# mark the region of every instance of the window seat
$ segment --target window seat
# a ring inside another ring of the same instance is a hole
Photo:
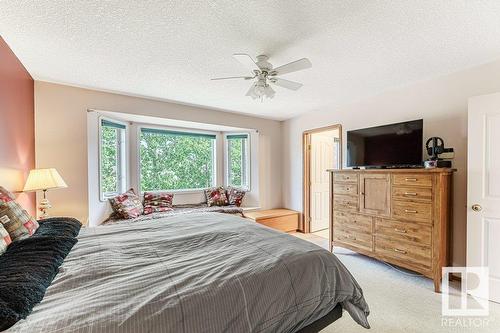
[[[103,223],[103,225],[107,225],[112,224],[123,222],[135,222],[156,219],[165,217],[170,216],[193,213],[197,213],[214,212],[230,214],[238,214],[245,218],[244,214],[245,208],[233,205],[223,206],[209,206],[205,203],[200,203],[198,204],[192,204],[174,205],[173,210],[166,212],[159,212],[146,215],[142,215],[136,218],[130,219],[125,219],[117,218],[112,215],[106,220]]]

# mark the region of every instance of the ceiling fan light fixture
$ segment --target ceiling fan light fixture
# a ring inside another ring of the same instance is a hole
[[[270,83],[291,90],[297,90],[304,86],[300,83],[279,78],[277,76],[306,69],[312,67],[311,63],[307,58],[303,58],[276,68],[268,61],[269,57],[265,55],[261,55],[257,56],[257,61],[247,54],[241,53],[237,53],[232,55],[236,60],[245,66],[252,74],[252,76],[237,76],[214,78],[211,80],[241,79],[248,80],[257,79],[255,83],[252,84],[246,95],[254,99],[260,99],[262,102],[264,97],[271,99],[275,96],[275,92],[269,84]]]
[[[268,98],[272,99],[274,97],[275,93],[275,92],[271,87],[270,85],[267,85],[265,89],[265,96]]]
[[[257,95],[255,89],[255,85],[257,84],[252,84],[252,85],[246,94],[246,96],[248,96],[255,100],[256,99],[257,99],[261,97]]]
[[[267,84],[263,81],[260,80],[255,84],[254,89],[255,93],[260,97],[261,97],[266,94],[266,88]]]

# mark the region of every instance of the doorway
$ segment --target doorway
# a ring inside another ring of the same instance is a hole
[[[304,154],[304,184],[303,195],[304,201],[303,224],[301,230],[306,233],[314,233],[318,236],[328,238],[329,233],[330,197],[330,185],[328,169],[340,169],[342,164],[341,124],[315,129],[304,132],[303,136]]]

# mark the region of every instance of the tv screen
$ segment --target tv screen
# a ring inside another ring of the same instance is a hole
[[[347,131],[347,167],[383,167],[416,166],[422,164],[423,140],[423,119],[418,120],[392,124],[383,126]]]

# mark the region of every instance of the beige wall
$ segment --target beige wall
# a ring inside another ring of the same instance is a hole
[[[283,129],[283,202],[285,207],[302,210],[302,131],[339,123],[343,126],[344,134],[346,130],[379,125],[420,118],[424,119],[424,137],[439,136],[445,140],[446,146],[455,148],[455,158],[453,164],[458,170],[454,177],[454,185],[453,256],[453,264],[461,266],[465,264],[466,220],[467,110],[468,97],[500,91],[500,61],[492,63],[443,77],[422,82],[367,99],[353,105],[325,110],[318,110],[284,122]]]
[[[56,167],[68,184],[68,189],[50,191],[49,197],[53,205],[51,215],[69,215],[84,220],[88,218],[89,205],[88,180],[88,158],[97,159],[97,156],[87,156],[87,109],[93,109],[143,115],[254,129],[259,130],[259,192],[260,206],[264,208],[281,207],[281,146],[281,122],[188,106],[73,87],[37,81],[35,81],[35,121],[36,163],[37,167]]]

